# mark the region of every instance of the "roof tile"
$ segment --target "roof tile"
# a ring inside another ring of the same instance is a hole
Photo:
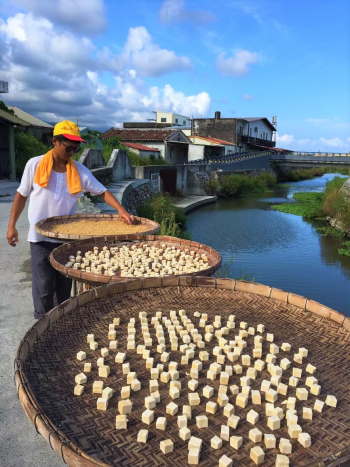
[[[152,141],[163,141],[177,130],[161,129],[124,129],[112,128],[106,131],[101,137],[103,139],[107,139],[111,137],[118,137],[127,142]]]

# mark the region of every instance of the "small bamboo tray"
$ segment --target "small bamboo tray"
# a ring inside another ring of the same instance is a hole
[[[169,310],[185,309],[188,316],[196,323],[193,313],[199,311],[207,313],[210,323],[219,312],[225,320],[229,314],[235,314],[237,323],[243,320],[255,327],[260,323],[266,324],[266,332],[274,332],[276,345],[289,341],[293,350],[305,345],[309,352],[308,360],[317,367],[316,375],[322,385],[321,400],[325,400],[326,394],[335,394],[339,405],[334,409],[326,406],[322,413],[315,412],[313,421],[303,420],[298,412],[301,427],[311,435],[312,447],[305,449],[295,439],[291,440],[293,449],[290,459],[291,467],[344,467],[350,464],[350,396],[348,371],[350,366],[350,318],[309,299],[260,284],[223,279],[181,276],[176,277],[137,279],[111,284],[90,290],[56,307],[30,329],[20,343],[15,362],[15,381],[20,401],[26,414],[37,430],[64,461],[71,467],[187,466],[188,443],[179,439],[176,417],[167,416],[168,422],[167,431],[156,430],[154,421],[150,427],[140,421],[144,406],[144,399],[148,394],[149,371],[136,351],[128,351],[128,360],[142,384],[141,391],[132,394],[133,410],[128,416],[128,430],[115,430],[115,422],[120,387],[126,384],[120,368],[114,362],[114,355],[118,350],[125,351],[127,336],[126,324],[131,317],[138,318],[140,311],[147,312],[149,319],[158,310],[169,316]],[[216,467],[221,456],[225,454],[232,459],[234,467],[255,467],[249,456],[250,448],[255,445],[249,440],[248,431],[253,427],[244,420],[251,404],[245,409],[234,407],[241,420],[238,427],[230,433],[244,438],[243,445],[237,452],[226,441],[218,451],[210,448],[210,437],[220,434],[220,426],[228,422],[221,410],[209,418],[209,428],[198,430],[195,424],[195,416],[205,414],[205,404],[202,400],[201,405],[193,408],[193,415],[189,425],[193,436],[198,436],[204,440],[199,466]],[[106,412],[96,411],[96,395],[92,395],[92,381],[99,379],[95,360],[100,352],[87,351],[86,335],[93,332],[100,348],[108,345],[107,335],[108,325],[118,315],[123,325],[118,334],[120,349],[112,351],[106,362],[111,365],[111,374],[104,384],[117,390]],[[76,359],[76,352],[86,349],[87,361],[94,361],[83,395],[79,397],[73,395],[74,376],[82,371],[83,364]],[[155,407],[156,416],[164,416],[165,404],[169,403],[168,385],[160,383],[161,402]],[[256,426],[263,432],[272,432],[267,428],[264,406],[254,405],[260,417]],[[175,451],[164,456],[159,449],[160,441],[167,438],[173,439]],[[265,450],[264,467],[273,467],[278,449]],[[147,444],[137,443],[137,432],[145,428],[150,430]],[[188,384],[187,366],[179,364],[179,370],[183,388]],[[288,438],[286,423],[284,419],[281,429],[273,431],[277,439]],[[264,369],[253,385],[257,386],[270,375]],[[188,403],[186,390],[175,402],[181,406]],[[143,343],[137,319],[136,345]],[[207,381],[204,376],[199,376],[199,394]],[[181,353],[172,351],[170,360],[179,361]],[[303,404],[310,407],[316,397],[311,395]],[[205,348],[210,351],[216,344],[214,338]],[[267,353],[269,341],[263,340],[263,353]],[[203,371],[199,374],[206,374],[208,362],[203,362]],[[217,389],[219,384],[217,380],[209,383]],[[239,374],[232,383],[239,385]],[[291,375],[288,369],[282,380]],[[160,358],[159,353],[154,360],[156,365]],[[155,331],[151,326],[151,338]],[[230,402],[234,403],[234,397],[230,396]]]
[[[97,222],[100,220],[107,221],[105,220],[115,221],[119,221],[119,215],[109,214],[73,214],[75,215],[61,216],[56,216],[44,219],[35,224],[35,229],[39,234],[45,237],[53,238],[64,241],[97,238],[102,236],[100,235],[80,235],[56,233],[51,230],[54,225],[61,224],[66,224],[82,220],[93,220]],[[152,220],[134,216],[135,222],[136,224],[149,227],[149,230],[142,232],[135,232],[135,234],[154,234],[158,233],[160,229],[160,225],[156,222]]]
[[[191,273],[186,273],[186,275],[192,276],[196,275],[201,276],[211,276],[221,267],[222,259],[220,254],[212,248],[197,242],[166,236],[142,235],[128,235],[108,236],[96,238],[92,241],[89,239],[76,242],[63,244],[57,248],[50,254],[49,259],[52,266],[64,275],[73,279],[81,283],[97,286],[109,283],[124,281],[131,278],[121,277],[119,270],[114,276],[101,275],[71,268],[65,266],[70,255],[75,255],[77,250],[81,251],[83,256],[88,251],[93,250],[93,246],[106,247],[126,245],[131,248],[132,245],[145,243],[159,247],[163,244],[167,246],[174,246],[182,250],[189,249],[201,254],[205,253],[208,257],[209,267],[202,271]]]

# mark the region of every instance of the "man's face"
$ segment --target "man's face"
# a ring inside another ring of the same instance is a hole
[[[73,141],[68,140],[61,142],[57,139],[54,136],[53,141],[53,145],[55,149],[55,155],[59,157],[61,159],[67,162],[71,159],[72,155],[75,154],[75,150],[80,146],[79,142]]]

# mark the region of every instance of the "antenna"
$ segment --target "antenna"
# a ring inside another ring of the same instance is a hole
[[[77,126],[79,126],[79,120],[78,115],[76,118]]]

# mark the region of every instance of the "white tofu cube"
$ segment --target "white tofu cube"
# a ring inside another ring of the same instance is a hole
[[[208,426],[208,420],[207,416],[203,415],[196,417],[196,424],[198,429],[205,428],[209,427]],[[186,422],[187,424],[187,420],[186,418]]]
[[[286,384],[280,382],[277,387],[277,393],[283,395],[287,395],[288,387]]]
[[[234,414],[235,410],[233,405],[229,403],[230,404],[227,404],[224,408],[223,412],[224,416],[228,417],[228,418],[232,415]]]
[[[158,417],[156,421],[156,428],[160,430],[165,430],[167,425],[167,421],[166,417]]]
[[[258,324],[257,329],[257,330],[259,333],[263,333],[265,330],[265,326],[262,324]]]
[[[170,414],[171,415],[176,415],[176,414],[178,411],[178,405],[173,402],[170,402],[166,407],[166,413]]]
[[[240,417],[236,415],[232,415],[228,418],[227,425],[227,426],[232,428],[235,429],[236,429],[240,419]]]
[[[236,398],[236,405],[242,408],[245,408],[247,406],[248,402],[248,396],[244,394],[240,393],[239,393]]]
[[[188,420],[191,420],[192,416],[192,410],[191,406],[187,405],[184,405],[183,408],[183,412],[182,410],[183,415],[185,415]]]
[[[153,422],[154,418],[154,411],[147,409],[142,414],[142,422],[149,425]]]
[[[303,357],[307,357],[308,355],[308,350],[305,348],[299,348],[299,354]]]
[[[87,381],[87,376],[83,373],[81,373],[75,376],[75,383],[79,385],[82,385],[86,383]]]
[[[271,430],[275,430],[280,428],[281,421],[278,417],[274,416],[270,416],[272,417],[268,417],[267,425]]]
[[[282,359],[280,363],[280,367],[284,370],[288,369],[291,365],[291,363],[289,359],[285,358],[283,359]]]
[[[102,398],[98,398],[97,401],[97,410],[101,410],[106,411],[108,406],[108,399]]]
[[[337,400],[335,396],[331,395],[327,395],[326,399],[325,404],[331,407],[336,407],[337,405]]]
[[[277,454],[276,459],[275,467],[289,467],[289,458],[286,456],[282,454]]]
[[[200,404],[200,397],[198,393],[196,392],[192,393],[189,393],[188,396],[189,405],[192,406],[196,406]]]
[[[316,401],[315,401],[313,409],[318,412],[322,412],[324,406],[324,402],[323,402],[320,400],[316,399]]]
[[[78,395],[78,396],[82,395],[82,394],[84,390],[84,386],[79,384],[77,384],[74,389],[74,395]]]
[[[199,464],[200,450],[198,449],[189,449],[188,456],[188,464],[191,465],[197,465]]]
[[[290,352],[291,348],[291,345],[288,343],[282,343],[281,347],[282,351],[286,352]]]
[[[215,414],[217,410],[217,403],[209,401],[208,403],[207,401],[206,408],[206,412],[213,414]]]
[[[230,458],[225,455],[223,455],[219,460],[219,467],[232,467],[233,463],[233,462]]]
[[[123,363],[125,361],[126,355],[125,353],[118,352],[115,358],[115,362],[118,363]]]
[[[108,400],[112,397],[114,392],[112,388],[108,387],[104,388],[106,389],[103,389],[102,393],[102,397]]]
[[[279,347],[277,345],[273,344],[271,344],[270,347],[270,353],[274,355],[277,355],[279,352]]]
[[[292,439],[294,438],[298,438],[299,434],[303,432],[302,431],[301,427],[297,424],[293,425],[290,425],[288,428],[288,434]]]
[[[296,387],[298,385],[299,381],[299,379],[293,376],[292,375],[289,379],[289,386],[294,387]]]
[[[200,450],[202,446],[202,439],[201,439],[197,437],[191,436],[191,437],[188,444],[188,449],[198,449]]]
[[[303,407],[303,411],[302,413],[303,419],[310,420],[312,420],[313,413],[311,408]]]
[[[270,417],[273,416],[274,412],[274,404],[270,403],[266,403],[265,408],[265,412],[266,416]]]
[[[309,434],[307,433],[300,433],[298,437],[298,442],[305,448],[307,448],[311,446],[311,438]]]
[[[132,380],[130,384],[131,386],[132,391],[134,391],[135,392],[140,390],[141,388],[141,382],[137,379],[133,379],[135,380]]]
[[[160,442],[160,450],[164,453],[162,454],[167,454],[171,452],[173,452],[174,446],[173,440],[167,439]]]
[[[263,380],[261,383],[260,391],[265,393],[270,389],[271,383],[269,380]]]
[[[249,439],[255,443],[257,443],[261,441],[262,439],[262,432],[256,428],[249,430]]]
[[[250,457],[256,465],[258,465],[264,462],[265,454],[262,448],[258,446],[254,446],[256,447],[251,448],[250,453]]]
[[[148,409],[152,409],[156,407],[156,400],[151,396],[149,396],[145,398],[145,407]]]
[[[275,449],[276,447],[276,439],[275,435],[271,434],[264,434],[264,442],[266,449]]]
[[[220,407],[223,407],[227,405],[229,401],[229,399],[227,395],[223,393],[220,393],[217,400]]]
[[[230,446],[237,450],[242,446],[243,442],[243,438],[240,436],[231,436],[230,439]]]
[[[132,409],[132,402],[128,399],[126,400],[122,400],[118,402],[118,410],[121,415],[125,415],[131,413]]]
[[[289,439],[284,438],[280,438],[279,449],[282,454],[291,454],[292,450],[292,445]]]
[[[237,395],[239,392],[239,387],[236,385],[232,385],[231,384],[230,389],[232,395]]]
[[[274,390],[270,388],[265,394],[265,398],[266,402],[270,402],[272,403],[276,402],[277,398],[277,392]]]
[[[87,343],[95,342],[94,341],[94,334],[88,334],[87,337]]]
[[[187,441],[189,440],[191,436],[191,430],[184,426],[179,431],[179,435],[182,440]]]
[[[127,429],[127,420],[126,415],[117,415],[116,418],[116,429]]]
[[[220,438],[224,441],[229,441],[230,435],[230,430],[229,426],[221,425],[221,427]]]
[[[222,446],[222,439],[217,436],[213,436],[215,437],[211,438],[211,447],[214,449],[220,449]]]
[[[298,399],[303,401],[308,399],[308,392],[306,388],[297,388],[296,391],[296,396]]]
[[[266,340],[269,342],[273,342],[274,340],[274,334],[270,333],[267,333],[266,336]]]
[[[84,373],[91,372],[92,364],[90,363],[85,363],[84,366]]]
[[[94,381],[93,386],[93,390],[92,392],[96,394],[102,394],[103,390],[104,383],[101,381]]]
[[[138,442],[142,443],[146,443],[148,439],[148,430],[147,430],[143,429],[145,430],[140,430],[138,434],[137,441]]]
[[[251,409],[247,414],[247,417],[246,415],[247,422],[252,423],[250,424],[255,425],[257,422],[259,418],[259,414],[255,411]]]
[[[77,354],[77,359],[80,361],[82,361],[86,359],[86,352],[82,351],[79,351]]]
[[[256,405],[261,405],[261,395],[259,390],[253,390],[252,389],[251,394],[252,403]]]

